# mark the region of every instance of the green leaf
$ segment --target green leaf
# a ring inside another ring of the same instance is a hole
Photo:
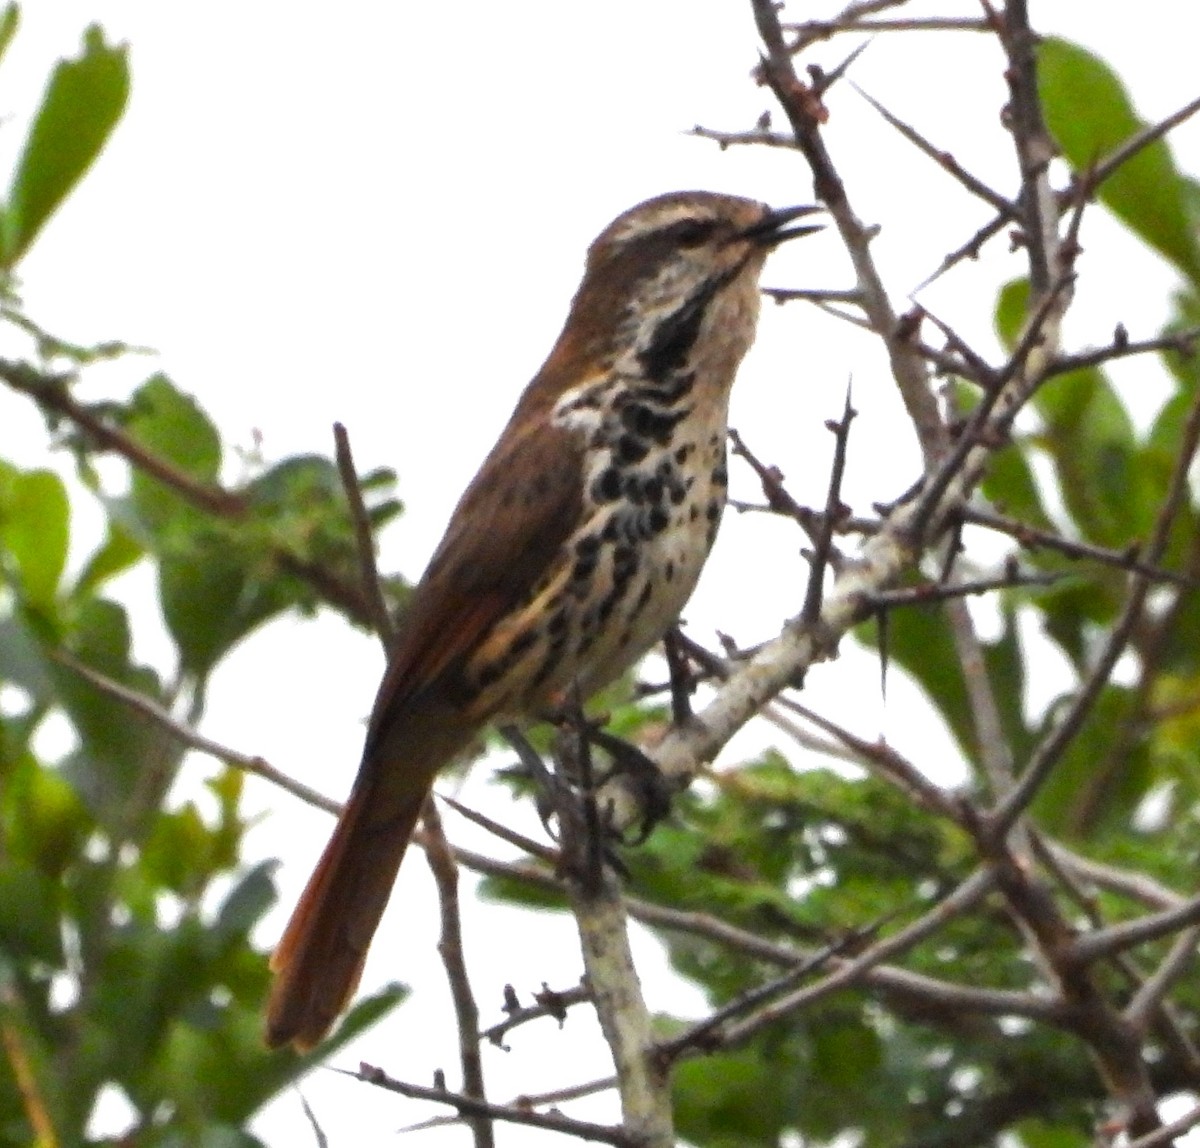
[[[17,613],[0,619],[0,682],[11,682],[29,693],[36,704],[45,705],[52,700],[54,685],[49,670],[51,666],[42,651],[42,647],[24,618]]]
[[[221,907],[213,926],[214,933],[218,938],[227,939],[245,936],[273,904],[276,896],[272,875],[277,866],[275,860],[261,863],[246,873],[228,895]]]
[[[78,855],[92,824],[76,791],[57,771],[41,766],[30,757],[20,763],[3,792],[3,805],[0,810],[6,835],[7,850],[11,856],[23,859],[51,878],[57,878]]]
[[[29,865],[8,859],[0,872],[0,951],[12,959],[31,958],[58,966],[63,960],[59,922],[61,891],[56,881]]]
[[[1037,390],[1033,403],[1043,419],[1044,430],[1034,440],[1052,459],[1066,507],[1081,536],[1110,547],[1121,548],[1150,531],[1162,495],[1139,450],[1132,422],[1114,387],[1100,370],[1086,368],[1050,379]],[[1024,321],[1028,295],[1028,282],[1021,280],[1008,283],[1000,293],[994,319],[1003,343],[1012,348]]]
[[[167,763],[178,756],[178,746],[126,704],[101,690],[67,667],[53,662],[49,668],[60,702],[79,733],[82,745],[62,764],[66,775],[98,817],[123,819],[129,814],[128,801],[136,789],[144,800],[155,796],[148,784],[147,770],[153,765],[153,775],[169,785],[171,773]],[[161,685],[151,670],[130,665],[130,636],[128,620],[123,608],[104,599],[88,599],[78,607],[68,644],[75,657],[109,677],[161,701]]]
[[[1081,173],[1147,126],[1135,113],[1125,87],[1108,65],[1077,45],[1058,38],[1048,38],[1040,45],[1038,63],[1040,93],[1049,129],[1073,167]],[[1161,139],[1146,146],[1120,166],[1099,188],[1099,198],[1130,228],[1194,282],[1200,284],[1200,250],[1188,211],[1184,187],[1167,144]]]
[[[164,616],[172,637],[179,647],[183,667],[190,672],[203,675],[249,626],[241,608],[246,579],[243,557],[228,543],[201,528],[196,533],[204,537],[187,539],[192,545],[179,544],[163,555],[159,564],[159,593]]]
[[[67,559],[69,535],[69,503],[65,488],[56,474],[47,470],[20,472],[5,469],[8,474],[0,473],[0,549],[7,551],[15,562],[24,595],[33,606],[44,610],[52,606],[59,581]]]
[[[952,634],[943,609],[939,604],[910,606],[889,611],[887,622],[887,642],[888,656],[910,673],[926,693],[950,728],[964,754],[972,761],[978,761],[978,751],[967,691]],[[878,623],[873,620],[856,629],[856,636],[869,646],[879,646]]]
[[[129,531],[119,522],[110,517],[108,525],[108,534],[104,542],[89,559],[74,588],[75,594],[86,594],[94,591],[104,582],[134,565],[145,553],[144,549]]]
[[[14,174],[9,194],[2,263],[11,269],[29,247],[41,228],[94,162],[123,112],[130,91],[126,47],[107,45],[99,26],[93,25],[85,32],[83,52],[78,58],[60,61],[53,72]]]
[[[1071,741],[1035,800],[1033,810],[1040,824],[1056,835],[1090,837],[1104,830],[1119,834],[1128,832],[1131,816],[1153,780],[1144,737],[1130,735],[1127,724],[1132,704],[1129,690],[1109,685],[1100,695],[1080,733]]]
[[[14,1],[7,4],[0,16],[0,60],[2,60],[19,26],[20,18],[20,12],[18,4]]]
[[[132,413],[127,424],[127,432],[149,451],[191,478],[207,483],[216,482],[221,462],[221,445],[217,430],[195,400],[179,391],[161,372],[147,380],[133,395],[130,404]],[[132,482],[132,501],[139,518],[154,533],[161,531],[177,516],[189,513],[190,509],[172,489],[135,467]]]

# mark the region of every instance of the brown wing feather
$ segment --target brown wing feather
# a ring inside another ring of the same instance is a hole
[[[464,715],[459,704],[461,667],[492,626],[529,593],[550,565],[580,512],[581,480],[578,455],[563,433],[542,418],[520,422],[522,407],[460,501],[443,540],[413,596],[374,707],[364,753],[349,801],[271,961],[276,977],[267,1011],[267,1043],[311,1047],[322,1038],[352,993],[426,795],[438,770],[468,743],[479,723]]]
[[[542,419],[521,419],[524,403],[458,504],[443,539],[420,583],[414,590],[375,702],[368,734],[364,765],[413,696],[429,688],[454,688],[456,674],[494,624],[521,602],[548,570],[579,517],[581,501],[580,452],[567,433]]]

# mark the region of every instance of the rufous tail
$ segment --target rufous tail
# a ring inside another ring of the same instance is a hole
[[[301,897],[270,963],[275,977],[266,1012],[266,1041],[271,1048],[290,1043],[302,1052],[313,1047],[324,1037],[355,991],[371,940],[387,903],[399,867],[429,791],[429,784],[414,785],[402,791],[380,792],[384,785],[357,784]]]

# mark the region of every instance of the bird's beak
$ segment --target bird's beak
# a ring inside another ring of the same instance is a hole
[[[824,210],[820,205],[803,205],[779,209],[769,210],[760,221],[742,231],[738,237],[750,240],[762,246],[773,247],[785,241],[823,230],[823,225],[818,224],[793,227],[785,226],[792,221]]]

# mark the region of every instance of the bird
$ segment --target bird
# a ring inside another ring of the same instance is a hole
[[[348,801],[270,961],[274,976],[266,1012],[266,1043],[309,1051],[327,1034],[352,996],[404,854],[436,775],[489,724],[541,716],[567,695],[584,698],[622,675],[673,626],[691,594],[713,542],[726,499],[727,408],[736,371],[754,338],[760,302],[759,279],[767,255],[783,241],[818,231],[820,226],[794,223],[820,209],[809,205],[778,209],[738,196],[693,190],[656,196],[620,214],[590,245],[582,278],[561,333],[457,507],[400,620],[368,725],[361,762]]]

